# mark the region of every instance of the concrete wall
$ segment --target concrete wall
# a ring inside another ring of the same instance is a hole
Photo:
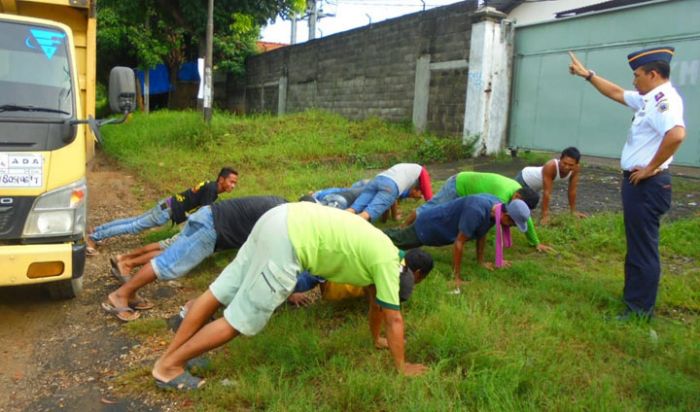
[[[428,131],[443,135],[461,136],[463,129],[468,73],[467,61],[470,54],[471,18],[476,2],[468,1],[409,15],[304,43],[279,49],[252,57],[247,62],[245,88],[245,107],[247,112],[297,112],[312,108],[320,108],[332,111],[352,119],[360,119],[375,116],[391,121],[414,120],[414,106],[425,109],[424,102],[415,102],[416,98],[427,99],[427,112],[421,116]],[[416,94],[416,63],[421,56],[429,62],[428,89]]]

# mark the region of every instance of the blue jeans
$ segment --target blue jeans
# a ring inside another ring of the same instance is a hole
[[[347,209],[349,205],[347,201],[343,196],[336,194],[327,194],[319,203],[326,206],[333,207],[339,209]]]
[[[452,175],[454,176],[449,177],[441,188],[439,192],[435,195],[427,202],[422,205],[416,209],[416,215],[420,214],[421,212],[456,199],[459,197],[457,193],[456,184],[456,175]]]
[[[521,171],[515,176],[514,180],[515,180],[524,188],[530,188],[524,180],[522,173],[522,171]]]
[[[167,205],[166,200],[162,200],[151,209],[140,216],[115,220],[99,226],[90,234],[90,238],[94,241],[101,241],[105,239],[125,234],[137,234],[148,229],[166,224],[171,218],[171,208]]]
[[[370,220],[375,220],[382,215],[385,211],[389,209],[399,196],[398,188],[395,182],[386,176],[377,176],[364,188],[362,192],[350,207],[358,214],[364,211],[370,215]]]
[[[305,292],[312,289],[317,285],[325,282],[325,279],[314,275],[307,271],[302,271],[297,277],[297,282],[293,293]]]
[[[175,279],[183,276],[209,256],[214,253],[217,236],[214,227],[213,217],[210,206],[204,206],[190,216],[175,242],[160,255],[150,261],[157,278],[163,280]]]

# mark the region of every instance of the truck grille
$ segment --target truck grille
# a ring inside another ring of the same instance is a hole
[[[26,219],[36,197],[4,197],[0,196],[0,239],[19,239],[23,231]]]

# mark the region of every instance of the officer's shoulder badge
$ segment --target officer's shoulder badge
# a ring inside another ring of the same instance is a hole
[[[654,97],[656,102],[658,102],[665,97],[664,93],[662,92],[658,92]]]
[[[657,106],[658,111],[661,113],[662,113],[668,110],[669,109],[669,105],[667,101],[663,100],[665,101],[661,101]]]

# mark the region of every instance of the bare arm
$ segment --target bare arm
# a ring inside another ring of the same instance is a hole
[[[626,105],[624,98],[624,89],[617,85],[601,77],[596,74],[590,78],[590,83],[603,95],[621,104]],[[577,58],[574,53],[570,52],[569,53],[571,60],[569,68],[570,73],[584,78],[587,78],[591,73]]]
[[[427,366],[420,364],[412,364],[405,361],[404,340],[404,325],[401,313],[400,311],[386,308],[383,308],[384,320],[386,325],[388,345],[398,371],[409,376],[422,374],[427,370]]]
[[[549,208],[549,204],[551,197],[551,193],[553,185],[554,180],[556,177],[557,170],[554,160],[549,160],[544,166],[542,170],[543,188],[542,211],[541,224],[546,224],[548,220]]]
[[[570,211],[571,213],[581,217],[585,216],[584,214],[576,212],[576,207],[577,187],[579,179],[579,169],[577,166],[572,172],[571,177],[569,181],[568,192],[568,198]]]
[[[413,210],[406,219],[401,226],[402,227],[406,227],[410,225],[416,220],[417,214],[415,210]]]
[[[478,264],[484,266],[483,258],[486,240],[486,235],[485,235],[478,239],[477,238],[476,247],[476,259]]]
[[[405,360],[404,339],[404,325],[402,316],[400,311],[381,307],[376,303],[376,289],[373,285],[366,289],[369,302],[369,324],[371,333],[374,341],[377,348],[385,347],[377,344],[384,339],[380,337],[381,323],[384,320],[386,327],[387,338],[385,343],[388,347],[394,359],[395,365],[398,371],[406,375],[419,375],[428,369],[424,365],[407,363]]]
[[[641,181],[656,174],[659,167],[662,164],[676,152],[686,135],[685,128],[681,126],[675,126],[666,133],[656,153],[648,165],[643,168],[636,168],[630,175],[630,182],[635,185]]]
[[[382,309],[376,302],[376,289],[374,286],[370,286],[365,289],[365,291],[368,298],[369,307],[369,311],[368,315],[370,332],[376,348],[384,347],[385,342],[381,342],[380,332],[381,332],[382,313]]]
[[[462,281],[461,276],[461,263],[463,252],[464,244],[470,239],[460,231],[457,236],[454,242],[453,247],[453,272],[455,277],[455,281],[458,287]]]

